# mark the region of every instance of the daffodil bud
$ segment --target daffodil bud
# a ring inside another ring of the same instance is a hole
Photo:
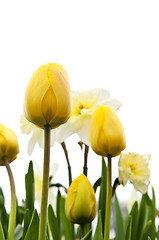
[[[54,63],[48,63],[48,64],[40,66],[33,74],[25,92],[24,105],[24,114],[27,119],[28,120],[36,125],[41,128],[48,124],[51,128],[55,128],[62,124],[66,122],[70,116],[71,110],[71,94],[69,82],[67,73],[61,64]]]
[[[69,189],[65,204],[65,212],[67,217],[71,222],[79,224],[85,224],[90,222],[95,218],[96,212],[96,202],[94,190],[87,177],[83,174],[82,174],[72,182]]]
[[[9,128],[1,124],[0,125],[0,165],[4,165],[3,161],[3,157],[7,157],[9,162],[11,162],[17,158],[17,154],[19,153],[19,147],[17,138],[14,132]]]
[[[119,155],[121,151],[125,149],[126,145],[125,135],[124,132],[123,127],[116,113],[111,107],[107,106],[100,106],[100,107],[96,109],[93,115],[91,120],[89,132],[89,136],[90,144],[95,153],[102,156],[107,156],[109,155],[113,157]]]

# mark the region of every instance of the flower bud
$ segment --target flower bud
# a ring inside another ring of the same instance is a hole
[[[102,156],[107,156],[109,155],[113,157],[119,155],[121,151],[125,149],[126,145],[125,135],[124,132],[123,127],[116,113],[111,107],[107,106],[101,106],[97,109],[96,109],[93,115],[91,120],[89,132],[89,136],[90,144],[95,153]]]
[[[96,202],[94,190],[87,177],[83,174],[82,173],[79,177],[74,180],[70,186],[66,200],[65,205],[65,212],[67,217],[71,222],[79,224],[85,224],[90,222],[95,218],[96,212]]]
[[[0,165],[4,165],[3,162],[3,157],[7,157],[9,162],[11,162],[17,158],[17,154],[19,153],[19,147],[17,138],[14,132],[9,128],[1,124],[0,125]]]
[[[33,74],[25,92],[24,105],[24,114],[27,120],[42,128],[47,124],[51,126],[51,128],[55,128],[62,124],[66,122],[70,116],[71,110],[71,93],[68,78],[67,72],[65,70],[62,65],[55,63],[48,63],[48,64],[40,66]]]

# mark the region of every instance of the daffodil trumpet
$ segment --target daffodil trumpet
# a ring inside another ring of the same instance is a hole
[[[45,125],[44,128],[44,157],[43,174],[42,191],[41,205],[40,216],[39,234],[39,240],[45,240],[46,238],[47,219],[47,211],[48,199],[49,181],[49,177],[50,159],[50,142],[51,126],[49,125]]]
[[[10,215],[9,219],[8,236],[8,240],[14,240],[14,235],[16,220],[16,204],[17,206],[16,200],[16,196],[15,185],[13,176],[10,166],[8,158],[5,155],[2,159],[3,162],[7,170],[8,175],[9,177],[11,193],[11,200]]]

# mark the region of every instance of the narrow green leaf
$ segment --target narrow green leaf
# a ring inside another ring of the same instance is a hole
[[[91,240],[92,234],[92,229],[90,229],[90,231],[80,240]]]
[[[0,220],[2,225],[5,238],[7,238],[8,230],[9,215],[8,215],[6,210],[5,207],[5,200],[4,195],[1,187],[0,189]]]
[[[153,221],[149,220],[146,225],[144,231],[143,235],[143,239],[147,239],[149,236],[150,238],[149,233],[149,229],[153,228],[152,227],[152,222]]]
[[[142,197],[140,204],[139,213],[137,228],[137,235],[136,235],[138,240],[142,240],[143,239],[143,235],[144,231],[148,218],[148,213],[147,200],[148,202],[147,196],[145,193]]]
[[[159,240],[159,224],[158,226],[157,233],[156,237],[157,235],[157,240]]]
[[[103,240],[102,227],[101,212],[101,210],[99,210],[98,215],[98,220],[96,229],[95,234],[93,240]]]
[[[23,219],[24,221],[25,211],[26,211],[25,207],[21,206],[17,206],[16,221],[16,225],[22,225]]]
[[[33,210],[34,212],[34,207],[35,193],[34,178],[33,166],[33,162],[31,161],[30,161],[28,169],[28,173],[25,176],[25,180],[26,196],[26,209],[27,207],[30,211],[32,215]]]
[[[0,238],[1,240],[5,240],[5,238],[2,226],[1,221],[0,222]]]
[[[126,228],[125,239],[126,240],[131,240],[131,236],[132,224],[132,218],[130,215],[129,220]]]
[[[65,198],[61,197],[60,204],[61,208],[61,212],[63,227],[65,238],[65,240],[73,240],[73,227],[72,223],[68,220],[65,214]]]
[[[31,214],[29,209],[26,209],[26,212],[24,218],[24,224],[23,231],[23,235],[22,239],[24,239],[28,229],[31,219]]]
[[[62,235],[62,230],[63,232],[62,227],[61,210],[60,205],[61,198],[61,194],[59,189],[57,193],[56,204],[56,213],[58,224],[58,231],[61,239]]]
[[[102,172],[100,189],[99,200],[99,210],[101,210],[102,227],[103,234],[104,236],[104,232],[105,218],[105,213],[106,199],[107,183],[107,171],[106,164],[104,158],[102,158]]]
[[[124,238],[124,229],[123,218],[121,212],[121,211],[118,200],[116,194],[115,195],[114,208],[114,212],[115,228],[116,236],[116,240],[123,240]]]
[[[51,205],[49,205],[48,210],[48,216],[49,224],[51,232],[53,239],[60,240],[60,235],[58,229],[59,229],[58,226],[58,222],[53,209]]]
[[[15,231],[14,236],[14,240],[18,240],[21,239],[23,231],[23,229],[21,225],[17,225]],[[0,239],[1,239],[1,238],[0,237]]]
[[[132,225],[131,230],[132,228],[131,235],[131,240],[136,240],[137,238],[137,231],[138,217],[138,203],[136,202],[134,203],[129,215],[131,216],[132,220]]]
[[[156,217],[156,208],[155,193],[153,187],[152,190],[152,199],[149,198],[149,203],[147,204],[148,212],[148,221],[151,221],[151,227],[149,227],[147,231],[147,235],[144,234],[144,235],[147,239],[148,236],[152,238],[150,239],[155,239],[156,231],[155,223]]]
[[[31,221],[29,227],[25,236],[25,240],[38,240],[39,226],[39,219],[36,209],[33,213]]]

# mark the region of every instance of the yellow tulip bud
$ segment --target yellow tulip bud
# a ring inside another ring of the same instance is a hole
[[[111,155],[112,157],[115,156],[119,155],[121,151],[125,149],[126,145],[126,143],[124,131],[123,127],[116,113],[111,107],[107,106],[101,106],[97,109],[96,109],[93,115],[91,120],[89,132],[89,136],[90,144],[95,153],[102,156],[106,156]]]
[[[40,66],[33,74],[25,92],[24,105],[24,114],[27,119],[28,120],[41,128],[48,124],[51,128],[55,128],[62,124],[66,122],[70,116],[71,110],[71,93],[68,78],[67,72],[65,70],[62,65],[55,63],[48,63],[48,64]]]
[[[0,125],[0,164],[1,166],[4,165],[3,162],[3,157],[7,157],[9,162],[11,162],[17,158],[17,154],[19,153],[19,147],[17,138],[14,132],[9,128],[1,124]]]
[[[67,217],[71,222],[79,224],[85,224],[90,222],[95,218],[96,212],[96,202],[94,190],[87,177],[83,174],[82,174],[72,182],[69,189],[65,204],[65,212]]]

